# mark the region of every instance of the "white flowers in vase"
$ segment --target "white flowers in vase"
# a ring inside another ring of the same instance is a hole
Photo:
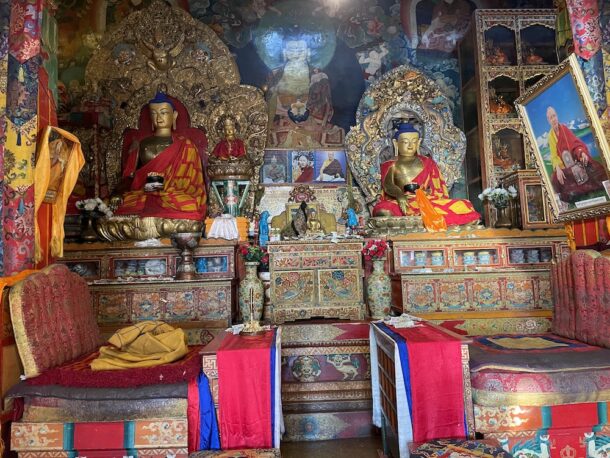
[[[495,188],[489,187],[483,190],[481,194],[477,197],[482,201],[488,201],[497,208],[503,208],[507,207],[510,200],[515,198],[518,194],[516,188],[513,186],[509,186],[507,190],[501,187],[497,187]]]
[[[90,198],[82,200],[76,202],[75,205],[79,210],[92,213],[95,216],[105,216],[109,218],[113,216],[113,214],[109,207],[99,198]]]

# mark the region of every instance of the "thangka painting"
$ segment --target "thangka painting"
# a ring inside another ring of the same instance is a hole
[[[606,214],[610,211],[610,180],[609,173],[610,149],[604,135],[586,84],[576,57],[572,55],[558,66],[556,70],[531,87],[516,103],[533,147],[536,163],[556,219],[562,221],[591,217]]]

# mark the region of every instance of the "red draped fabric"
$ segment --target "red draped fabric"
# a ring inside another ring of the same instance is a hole
[[[134,148],[130,155],[123,173],[125,177],[135,173],[131,186],[131,190],[124,195],[124,202],[114,214],[121,215],[138,215],[142,217],[158,217],[202,220],[206,212],[206,193],[201,162],[194,144],[188,139],[175,136],[174,142],[153,159],[136,170],[138,154],[138,149]],[[164,187],[162,191],[146,192],[143,189],[149,174],[161,175],[164,179]]]
[[[217,361],[219,385],[219,396],[220,430],[222,449],[257,448],[273,448],[271,381],[271,347],[273,343],[274,331],[268,331],[263,336],[249,337],[229,335],[224,339],[217,353]]]
[[[439,438],[465,437],[465,414],[461,356],[461,343],[458,339],[424,323],[424,325],[412,328],[390,328],[395,332],[405,338],[408,354],[412,407],[411,414],[414,442],[421,442]]]

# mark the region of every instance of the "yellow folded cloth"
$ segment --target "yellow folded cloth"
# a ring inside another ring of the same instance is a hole
[[[187,340],[183,330],[179,328],[175,328],[161,321],[145,321],[119,330],[108,341],[109,345],[100,347],[100,356],[91,362],[91,370],[107,370],[150,367],[172,362],[179,360],[188,353]]]

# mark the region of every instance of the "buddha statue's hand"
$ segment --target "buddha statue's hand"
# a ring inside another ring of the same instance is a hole
[[[123,200],[124,199],[120,196],[117,195],[110,197],[109,204],[111,211],[116,211],[121,204],[122,206]]]
[[[400,209],[403,215],[407,215],[410,213],[408,204],[408,200],[406,196],[402,197],[398,197],[397,201]]]

